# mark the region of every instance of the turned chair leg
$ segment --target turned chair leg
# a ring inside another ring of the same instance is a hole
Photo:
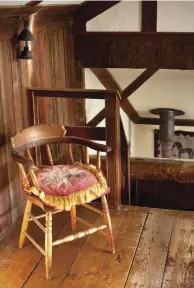
[[[108,242],[110,243],[111,251],[114,255],[115,251],[115,247],[113,234],[111,220],[109,212],[108,204],[107,201],[106,196],[103,196],[101,197],[103,209],[104,215],[104,219],[106,226],[107,224],[108,238]]]
[[[27,201],[24,213],[22,225],[20,236],[19,243],[19,248],[22,248],[25,240],[25,233],[27,230],[29,222],[29,214],[31,210],[32,204],[32,202],[28,200]]]
[[[70,213],[71,217],[71,222],[72,230],[75,231],[76,229],[76,206],[72,206]]]
[[[46,212],[46,226],[45,243],[45,257],[46,275],[46,279],[51,279],[51,275],[52,261],[52,215],[51,211],[47,211],[49,212]]]

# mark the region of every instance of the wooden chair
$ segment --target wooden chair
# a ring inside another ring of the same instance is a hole
[[[19,247],[22,248],[26,237],[36,246],[45,257],[46,275],[47,280],[51,278],[52,255],[52,247],[57,245],[77,239],[99,231],[106,235],[110,245],[112,254],[115,252],[114,242],[111,223],[108,206],[105,194],[109,192],[106,180],[103,175],[100,169],[100,151],[109,152],[111,148],[82,138],[65,136],[65,128],[57,125],[40,125],[30,127],[17,134],[11,139],[13,147],[12,152],[12,157],[18,164],[21,178],[22,188],[26,193],[27,201],[23,219],[19,243]],[[76,221],[80,221],[89,227],[87,230],[67,236],[64,238],[53,242],[52,237],[52,215],[56,213],[64,211],[70,211],[71,218],[72,230],[76,231]],[[97,162],[96,167],[89,165],[89,158],[86,147],[86,164],[74,164],[72,149],[72,144],[80,144],[93,149],[97,151]],[[104,216],[104,220],[105,224],[98,227],[94,227],[89,223],[76,216],[76,205],[82,205]],[[58,144],[63,143],[68,145],[68,158],[71,165],[54,165],[51,151],[50,144]],[[34,221],[45,234],[45,250],[37,243],[27,231],[29,221]],[[40,147],[42,145],[46,145],[46,150],[50,166],[42,167],[35,165],[32,155],[32,150]],[[57,194],[58,190],[63,193],[68,189],[68,181],[72,181],[70,187],[74,181],[79,188],[81,184],[86,183],[88,179],[96,181],[91,183],[85,188],[78,191],[71,191],[71,194],[61,195]],[[103,210],[99,210],[87,204],[93,200],[101,197]],[[32,203],[38,206],[46,213],[35,217],[31,212]],[[45,228],[38,220],[45,217]],[[78,174],[71,172],[67,175],[66,171],[77,171]],[[60,171],[64,172],[64,178]],[[56,172],[55,176],[49,176]],[[100,230],[106,229],[105,233]],[[56,186],[54,181],[58,181]],[[54,191],[52,195],[50,193]]]

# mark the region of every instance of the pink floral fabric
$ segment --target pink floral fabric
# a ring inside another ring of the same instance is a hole
[[[79,191],[85,189],[98,182],[96,177],[89,170],[85,168],[80,166],[70,165],[58,165],[54,166],[50,166],[43,168],[39,169],[36,173],[37,178],[41,189],[45,194],[50,195],[66,196]]]

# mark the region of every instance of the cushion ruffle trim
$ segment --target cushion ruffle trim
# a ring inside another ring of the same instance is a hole
[[[71,194],[66,196],[64,196],[46,195],[40,188],[35,186],[31,187],[25,187],[25,191],[30,194],[33,194],[39,197],[44,204],[51,207],[68,211],[72,209],[70,208],[75,205],[79,205],[83,204],[88,203],[108,193],[109,192],[109,188],[108,187],[107,182],[101,170],[97,169],[96,168],[95,166],[86,164],[82,164],[80,163],[81,166],[89,170],[96,177],[98,181],[97,183],[92,185],[85,189]]]

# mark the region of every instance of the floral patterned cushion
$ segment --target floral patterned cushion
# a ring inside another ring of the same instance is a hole
[[[40,188],[44,191],[45,194],[50,195],[56,195],[65,196],[85,189],[92,185],[97,183],[97,179],[94,174],[92,174],[89,170],[84,167],[81,167],[73,165],[58,165],[54,166],[49,166],[45,168],[38,170],[36,175],[39,183]]]
[[[80,164],[78,165],[62,165],[48,166],[40,169],[36,171],[36,176],[38,181],[39,187],[34,186],[24,190],[27,191],[25,192],[38,196],[45,205],[58,209],[62,209],[68,211],[70,210],[72,206],[81,204],[88,203],[108,193],[109,189],[105,178],[101,170],[92,165],[84,164]]]

